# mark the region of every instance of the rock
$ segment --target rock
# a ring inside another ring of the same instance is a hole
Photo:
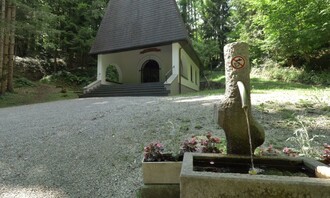
[[[15,75],[21,76],[33,81],[39,80],[46,75],[46,71],[44,69],[40,60],[34,58],[28,57],[23,57],[25,58],[20,57],[16,57],[15,60]]]
[[[330,179],[330,167],[323,166],[319,166],[316,168],[315,175],[316,173],[316,177],[321,178]]]

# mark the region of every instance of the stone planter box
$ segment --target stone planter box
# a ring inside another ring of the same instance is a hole
[[[144,184],[179,184],[180,182],[180,175],[182,164],[182,162],[171,162],[165,161],[167,162],[142,162],[142,164],[143,180]]]
[[[298,197],[325,198],[330,196],[330,179],[324,179],[308,177],[288,176],[262,175],[254,175],[235,173],[200,172],[198,171],[194,171],[194,166],[201,160],[209,160],[209,164],[215,164],[222,161],[227,164],[233,162],[243,161],[243,164],[249,166],[249,158],[245,156],[223,156],[212,154],[207,154],[185,153],[182,168],[180,180],[180,198],[203,197],[213,198],[222,197],[251,197],[255,198],[290,197]],[[301,164],[313,173],[317,166],[326,166],[319,162],[305,158],[291,158],[264,157],[255,159],[256,163],[263,163],[282,164],[292,165]]]

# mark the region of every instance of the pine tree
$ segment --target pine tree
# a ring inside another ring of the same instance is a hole
[[[0,95],[3,94],[2,86],[3,82],[3,74],[2,76],[3,71],[2,71],[4,67],[4,37],[5,29],[4,25],[5,17],[5,13],[6,1],[4,0],[2,0],[1,7],[1,16],[0,33]]]

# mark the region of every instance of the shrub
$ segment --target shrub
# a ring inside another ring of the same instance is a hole
[[[171,153],[165,153],[164,145],[159,142],[152,142],[154,143],[150,143],[148,146],[144,147],[144,161],[146,162],[150,162],[169,161],[177,161],[177,158],[175,158],[179,156],[173,156],[173,154]]]
[[[87,86],[90,81],[90,79],[88,77],[80,76],[75,75],[70,72],[66,71],[61,71],[51,75],[47,76],[42,79],[41,82],[48,83],[53,83],[66,86]]]
[[[297,152],[299,152],[299,156],[314,157],[318,157],[319,155],[319,151],[317,151],[317,149],[312,146],[312,144],[315,140],[315,138],[324,138],[324,136],[322,135],[313,135],[311,138],[310,136],[307,129],[301,120],[298,119],[299,123],[301,124],[302,128],[295,130],[294,135],[294,136],[288,138],[286,141],[289,141],[295,144],[298,149]],[[291,151],[287,150],[288,153]]]
[[[24,77],[20,77],[20,78],[15,79],[14,83],[16,88],[17,86],[18,88],[23,87],[34,87],[35,85],[33,82]]]
[[[271,145],[266,148],[261,147],[257,150],[256,151],[259,156],[276,156],[280,154],[280,151],[274,148],[273,145]]]
[[[182,160],[184,152],[191,152],[214,153],[223,153],[222,149],[218,149],[221,142],[220,138],[216,137],[213,137],[211,133],[210,132],[205,136],[193,136],[189,139],[182,142],[180,151],[178,155],[175,155],[171,153],[166,153],[165,150],[164,145],[162,144],[158,141],[150,143],[148,146],[144,147],[144,161],[146,162],[169,161],[175,161]]]
[[[157,142],[152,142],[154,143],[150,143],[148,146],[144,147],[144,161],[146,162],[150,162],[163,161],[163,155],[164,147],[161,143]]]
[[[195,136],[192,136],[192,138],[188,140],[184,140],[184,141],[181,148],[181,153],[188,152],[197,152],[198,150],[197,144],[198,144],[197,140]]]
[[[209,132],[205,135],[207,136],[193,136],[189,139],[184,141],[182,144],[180,153],[182,154],[186,152],[193,152],[212,153],[222,153],[223,151],[219,149],[219,144],[220,146],[221,141],[219,137],[212,137],[212,133],[210,132]]]
[[[212,135],[210,132],[206,135],[207,139],[206,140],[202,140],[201,142],[202,148],[202,152],[205,153],[222,153],[222,151],[220,151],[220,149],[216,146],[221,142],[220,138],[216,137],[212,137]]]
[[[285,147],[283,150],[283,153],[288,156],[291,157],[298,157],[299,156],[299,152],[295,150],[292,148]]]
[[[270,61],[267,61],[262,67],[258,68],[253,68],[252,72],[251,73],[256,76],[261,77],[265,77],[268,79],[273,80],[277,80],[285,82],[295,82],[307,84],[319,85],[323,85],[325,86],[330,85],[330,74],[329,72],[325,72],[319,71],[317,72],[313,70],[308,70],[304,68],[288,67],[282,67],[275,63]]]

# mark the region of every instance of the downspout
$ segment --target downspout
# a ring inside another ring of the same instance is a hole
[[[178,75],[179,81],[178,86],[179,84],[179,94],[181,94],[181,72],[182,66],[181,55],[182,51],[181,53],[182,47],[180,47],[179,52],[179,70]]]

